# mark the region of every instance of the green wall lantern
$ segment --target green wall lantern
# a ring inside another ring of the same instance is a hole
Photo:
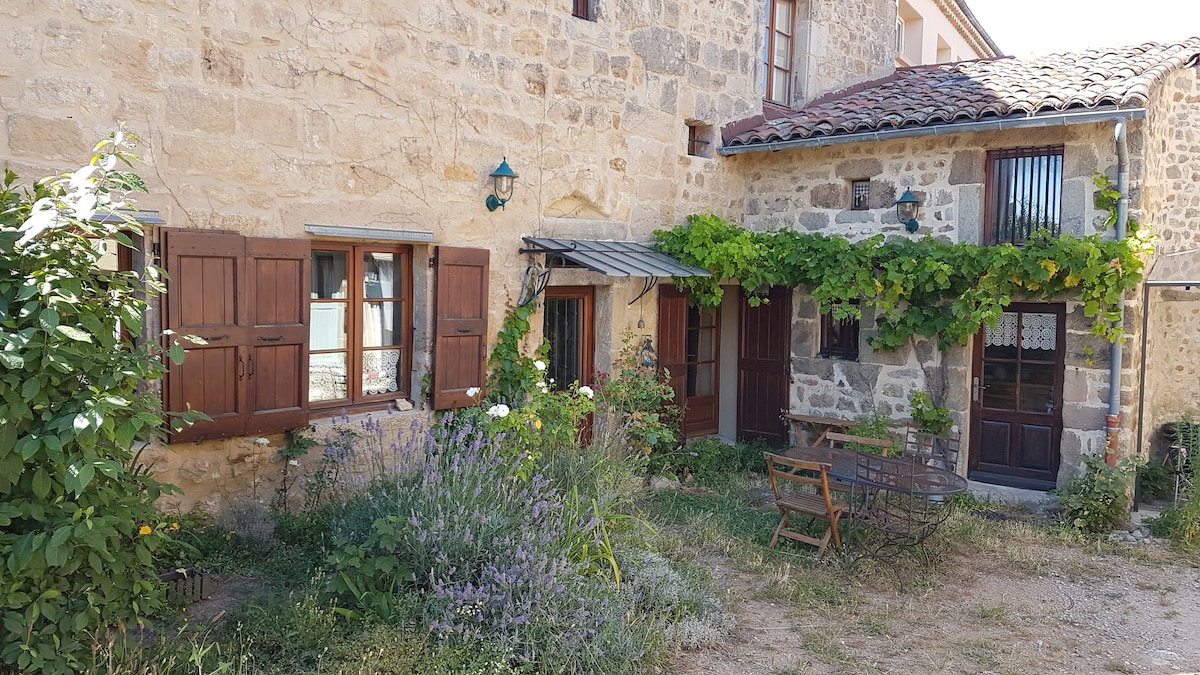
[[[489,175],[493,180],[493,193],[486,198],[486,205],[490,212],[499,208],[503,208],[512,196],[514,181],[518,176],[508,165],[505,157],[497,168]]]
[[[921,204],[918,198],[914,195],[910,189],[906,189],[903,195],[897,200],[896,205],[897,215],[900,223],[904,225],[906,231],[910,233],[915,233],[919,226],[917,219],[918,210]]]

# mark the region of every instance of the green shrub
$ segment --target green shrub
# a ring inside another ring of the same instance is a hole
[[[854,424],[847,428],[846,434],[891,441],[893,450],[897,449],[897,442],[892,433],[890,417],[882,413],[871,414],[858,416]],[[883,450],[875,446],[870,446],[855,444],[847,444],[847,448],[874,454],[880,454]]]
[[[913,421],[921,431],[939,436],[944,434],[951,429],[953,422],[946,407],[936,405],[928,394],[922,391],[914,391],[910,398],[911,416]]]
[[[156,577],[153,556],[167,540],[171,524],[162,522],[153,504],[169,488],[155,481],[140,466],[132,445],[158,431],[163,421],[159,397],[146,383],[160,378],[166,368],[154,338],[136,346],[124,337],[141,333],[146,294],[162,292],[158,269],[149,266],[144,273],[102,271],[97,266],[103,246],[133,246],[128,232],[139,232],[136,222],[102,223],[92,219],[98,208],[113,212],[126,205],[127,193],[145,189],[137,175],[116,170],[117,163],[128,159],[133,136],[119,131],[97,146],[90,165],[58,180],[44,181],[21,193],[14,186],[16,175],[6,170],[0,199],[0,421],[0,661],[26,672],[60,673],[79,670],[90,655],[93,638],[107,628],[135,625],[162,605],[162,588]],[[170,355],[181,360],[183,348],[174,343]]]
[[[1175,483],[1173,469],[1161,460],[1151,460],[1139,468],[1138,476],[1141,498],[1151,500],[1168,498],[1173,496]]]
[[[713,484],[721,482],[730,474],[763,467],[762,452],[771,448],[762,441],[747,443],[728,444],[715,437],[706,437],[692,441],[677,451],[666,453],[655,453],[649,457],[648,469],[652,475],[673,474],[683,481],[693,481],[700,484]]]
[[[1107,532],[1125,523],[1130,505],[1129,493],[1136,467],[1126,459],[1122,459],[1116,467],[1110,467],[1101,456],[1084,456],[1084,474],[1075,477],[1060,493],[1060,500],[1063,522],[1074,528],[1085,532],[1098,533]]]
[[[680,407],[670,405],[676,393],[669,383],[669,373],[655,372],[653,368],[641,363],[641,346],[634,335],[627,333],[624,337],[622,349],[612,374],[598,373],[596,381],[597,416],[611,416],[620,420],[623,434],[628,438],[630,451],[647,455],[657,452],[670,452],[678,447],[679,437]]]

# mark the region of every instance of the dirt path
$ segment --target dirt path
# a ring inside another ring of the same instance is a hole
[[[726,646],[684,653],[677,672],[729,675],[812,673],[1200,673],[1200,569],[1174,563],[1142,562],[1123,555],[1090,553],[1071,547],[1030,546],[993,557],[982,553],[954,558],[955,568],[964,570],[926,588],[902,592],[865,588],[854,589],[851,601],[807,612],[794,609],[807,604],[772,598],[779,580],[768,582],[758,575],[730,570],[727,578],[739,624]]]

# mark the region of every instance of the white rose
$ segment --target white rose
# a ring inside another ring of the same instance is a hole
[[[546,382],[542,381],[539,381],[535,383],[538,388],[543,392],[548,391],[548,386]]]
[[[594,390],[590,387],[585,385],[578,388],[578,392],[583,395],[590,399],[594,398]]]
[[[481,391],[480,387],[471,387],[466,390],[466,395],[472,398],[476,397]]]
[[[534,360],[534,367],[539,371],[545,371],[547,366],[544,361],[540,360]]]
[[[300,466],[301,462],[297,459],[291,459],[287,462],[292,466]]]
[[[486,413],[489,417],[498,418],[507,417],[510,412],[510,408],[504,404],[496,404],[489,408]]]

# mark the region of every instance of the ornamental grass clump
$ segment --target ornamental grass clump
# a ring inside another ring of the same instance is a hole
[[[580,497],[580,486],[559,486],[547,475],[548,457],[524,480],[502,447],[503,440],[475,423],[456,423],[448,416],[410,445],[423,459],[417,466],[399,462],[396,469],[370,481],[346,501],[332,527],[336,550],[329,556],[331,587],[357,616],[392,622],[420,621],[432,637],[446,644],[479,644],[510,654],[513,661],[545,672],[630,673],[655,645],[663,621],[638,607],[635,596],[619,592],[613,578],[578,552],[579,532],[589,532],[593,546],[604,540],[604,514],[597,512],[601,501],[594,492]]]

